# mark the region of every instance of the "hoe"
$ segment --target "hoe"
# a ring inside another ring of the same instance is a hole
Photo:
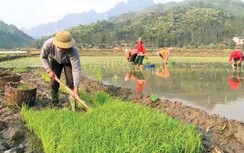
[[[70,93],[68,94],[75,95],[76,100],[80,102],[83,106],[85,106],[86,109],[90,110],[91,109],[84,101],[80,99],[78,95],[74,94],[74,92],[67,86],[59,79],[57,78],[59,77],[55,76],[55,80],[60,84],[66,88],[66,90]]]

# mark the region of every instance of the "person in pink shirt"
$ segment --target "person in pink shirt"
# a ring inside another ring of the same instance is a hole
[[[240,49],[236,49],[232,51],[229,58],[229,63],[232,64],[232,68],[236,68],[241,67],[241,64],[243,60],[243,54],[241,50]]]

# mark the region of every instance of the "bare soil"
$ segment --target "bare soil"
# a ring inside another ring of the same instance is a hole
[[[156,103],[152,103],[149,98],[149,95],[139,93],[130,89],[118,87],[111,85],[102,85],[97,82],[82,76],[81,84],[82,88],[92,94],[98,91],[104,91],[113,96],[115,96],[155,109],[157,109],[183,122],[194,124],[202,134],[202,138],[205,149],[205,152],[219,153],[223,152],[228,153],[244,153],[244,123],[237,121],[224,118],[217,115],[209,115],[204,111],[200,109],[187,106],[178,101],[170,101],[166,99],[161,99]],[[25,126],[24,122],[22,120],[19,107],[6,107],[3,92],[0,95],[0,152],[4,152],[6,153],[10,152],[23,153],[42,152],[42,150],[34,150],[33,145],[34,139]],[[41,76],[34,76],[34,70],[30,70],[29,72],[21,74],[22,76],[22,82],[29,83],[34,83],[38,85],[37,92],[37,98],[35,104],[34,109],[42,109],[46,107],[51,107],[50,103],[49,84],[41,80]],[[68,95],[61,95],[60,100],[60,107],[66,107],[68,104]],[[37,141],[36,143],[41,143]]]

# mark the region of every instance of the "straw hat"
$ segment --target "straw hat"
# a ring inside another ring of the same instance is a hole
[[[57,32],[53,40],[53,44],[56,46],[60,48],[67,49],[73,47],[75,45],[75,41],[72,37],[70,33],[67,31],[60,31],[62,32]]]

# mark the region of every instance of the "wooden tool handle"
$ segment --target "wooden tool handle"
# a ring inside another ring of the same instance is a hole
[[[55,75],[55,80],[60,84],[65,87],[68,92],[73,95],[75,95],[76,100],[77,100],[84,106],[89,110],[92,109],[82,100],[81,100],[77,94],[73,94],[75,93],[67,86]]]

